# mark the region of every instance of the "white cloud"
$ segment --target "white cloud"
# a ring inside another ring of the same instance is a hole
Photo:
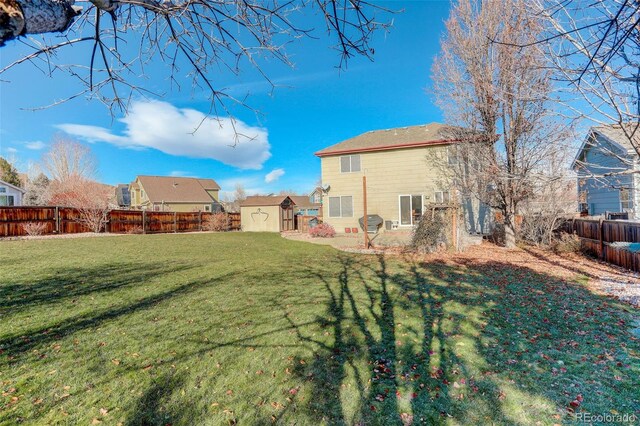
[[[169,176],[176,177],[196,177],[189,172],[185,171],[175,170],[176,171],[171,171],[169,174]]]
[[[266,183],[271,183],[276,181],[282,176],[285,174],[285,170],[281,168],[279,168],[273,170],[267,174],[265,175],[264,180]]]
[[[19,151],[15,148],[11,147],[7,147],[6,149],[6,153],[7,152],[11,154],[14,154],[18,152]]]
[[[43,149],[46,145],[41,141],[37,140],[39,141],[35,141],[25,142],[24,145],[25,147],[30,150],[39,150]]]
[[[126,116],[120,120],[126,127],[121,134],[114,134],[111,130],[101,127],[68,123],[56,126],[64,131],[91,142],[105,142],[121,147],[135,149],[153,148],[170,155],[213,159],[241,169],[261,169],[264,162],[271,156],[267,129],[250,126],[241,121],[223,117],[210,117],[201,112],[186,108],[180,109],[166,102],[154,101],[145,102],[139,101],[132,104]]]

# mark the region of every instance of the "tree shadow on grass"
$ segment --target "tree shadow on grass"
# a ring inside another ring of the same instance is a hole
[[[312,274],[328,293],[325,314],[315,321],[333,338],[324,340],[307,334],[290,319],[300,341],[316,347],[314,362],[298,366],[295,373],[311,387],[311,396],[301,412],[315,421],[333,424],[439,424],[453,420],[465,424],[487,423],[512,424],[559,421],[570,417],[570,403],[579,395],[585,398],[580,409],[602,412],[622,408],[640,415],[640,396],[632,396],[639,383],[638,341],[619,327],[627,317],[623,309],[609,299],[591,293],[579,285],[536,272],[526,267],[501,262],[445,264],[439,263],[423,264],[407,260],[402,268],[390,271],[383,255],[376,258],[339,255],[341,270],[336,279],[317,271]],[[345,387],[355,384],[358,399],[356,412],[345,406]]]
[[[0,339],[0,349],[9,359],[37,347],[65,337],[86,329],[97,327],[108,321],[116,320],[120,317],[133,314],[139,311],[152,308],[157,305],[173,298],[187,294],[205,285],[210,285],[216,281],[222,280],[233,275],[229,273],[209,280],[194,280],[177,286],[169,290],[140,299],[132,303],[109,307],[101,311],[84,314],[65,319],[49,326],[24,332],[17,336],[8,336]],[[141,283],[137,277],[132,276],[129,284]]]
[[[190,418],[190,411],[188,407],[188,402],[183,401],[184,405],[172,404],[171,401],[172,396],[184,385],[185,379],[177,373],[166,373],[154,378],[150,386],[146,389],[133,408],[124,424],[127,426],[139,426],[183,424],[195,423],[195,419]]]
[[[140,284],[166,274],[170,274],[186,270],[191,267],[178,265],[168,265],[164,263],[134,263],[130,264],[118,264],[102,265],[90,268],[84,267],[58,269],[51,271],[50,276],[46,278],[2,284],[0,288],[0,313],[14,313],[24,309],[45,305],[51,305],[59,301],[73,300],[86,295],[96,295],[119,290],[126,287]]]

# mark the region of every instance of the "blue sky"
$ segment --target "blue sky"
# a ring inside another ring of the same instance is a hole
[[[24,64],[5,76],[0,85],[0,155],[13,159],[22,171],[38,160],[56,133],[64,130],[89,144],[99,163],[98,180],[111,184],[130,182],[139,174],[196,176],[215,178],[225,191],[233,191],[235,184],[240,183],[250,192],[276,192],[284,188],[306,193],[312,189],[320,174],[320,161],[312,154],[317,150],[370,130],[407,126],[443,120],[427,92],[432,60],[438,49],[449,7],[449,1],[380,2],[385,6],[405,11],[393,16],[394,25],[388,34],[378,33],[373,43],[375,53],[373,63],[365,58],[356,58],[350,61],[346,70],[338,70],[339,57],[326,37],[316,40],[301,40],[287,49],[296,67],[290,68],[274,61],[266,62],[262,67],[278,86],[274,90],[249,69],[236,77],[225,73],[210,75],[237,96],[249,95],[247,103],[259,113],[243,108],[233,108],[233,113],[245,131],[257,137],[251,142],[243,141],[234,149],[223,149],[232,141],[228,131],[220,131],[216,124],[206,121],[194,135],[188,130],[201,121],[209,107],[208,101],[192,89],[186,77],[181,91],[169,88],[169,84],[157,77],[162,63],[149,67],[147,78],[165,94],[159,98],[135,99],[126,117],[117,112],[113,118],[102,103],[79,98],[47,109],[32,109],[53,102],[79,90],[78,84],[59,73],[50,78],[33,66]],[[0,49],[0,66],[4,66],[25,49],[18,43],[13,43]]]

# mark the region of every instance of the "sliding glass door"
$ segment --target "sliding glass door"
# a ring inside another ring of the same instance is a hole
[[[399,195],[399,209],[400,225],[409,226],[416,224],[422,215],[423,211],[423,195]]]

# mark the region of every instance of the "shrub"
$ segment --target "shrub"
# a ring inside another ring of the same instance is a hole
[[[125,232],[128,234],[143,234],[143,228],[140,226],[135,226]]]
[[[211,231],[228,231],[230,228],[230,219],[226,213],[220,212],[211,215],[205,218],[202,225],[204,230]]]
[[[335,229],[329,224],[325,223],[321,223],[316,226],[309,229],[309,234],[314,238],[333,238],[336,233]]]
[[[434,211],[436,212],[427,211],[421,218],[413,233],[411,243],[412,249],[421,252],[433,252],[447,246],[448,242],[449,229],[451,229],[451,223],[446,220],[446,213],[443,211]]]
[[[556,253],[577,253],[581,252],[581,245],[580,238],[576,235],[563,232],[555,239],[554,239],[551,245],[552,250]]]
[[[46,223],[38,222],[29,222],[22,225],[23,230],[30,236],[37,236],[41,235],[45,232],[47,227]]]

